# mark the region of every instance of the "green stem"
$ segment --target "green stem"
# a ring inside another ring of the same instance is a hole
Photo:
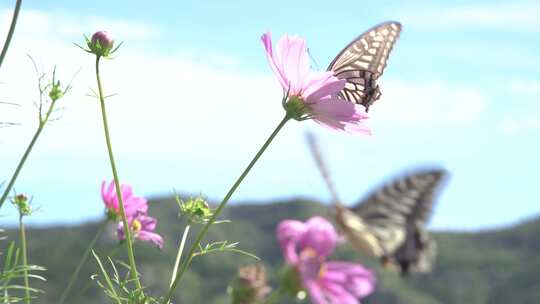
[[[59,303],[62,304],[64,303],[73,285],[77,279],[80,272],[84,264],[85,264],[90,253],[95,244],[107,226],[109,220],[104,220],[99,226],[97,231],[95,235],[88,245],[80,261],[71,277],[69,282],[67,286],[61,296]]]
[[[42,131],[44,127],[48,121],[57,100],[52,100],[50,105],[44,118],[40,120],[38,127],[31,141],[18,164],[15,171],[6,188],[3,193],[2,197],[0,197],[0,208],[1,208],[8,196],[10,191],[12,188],[22,168],[34,146]]]
[[[23,273],[25,288],[25,303],[29,304],[30,302],[30,289],[28,275],[28,269],[27,271],[28,265],[27,252],[26,243],[25,228],[23,222],[23,216],[21,213],[19,217],[19,222],[20,238],[21,244],[23,269]]]
[[[190,224],[188,223],[183,233],[181,241],[175,262],[175,264],[173,268],[173,272],[171,278],[170,285],[171,287],[173,283],[175,278],[178,271],[178,266],[179,268],[182,253],[185,246],[185,245],[190,228]]]
[[[119,179],[114,159],[110,137],[106,113],[104,96],[102,88],[99,70],[99,64],[100,56],[96,56],[96,75],[102,114],[105,137],[108,150],[108,154],[113,175],[115,184],[116,192],[118,199],[120,212],[124,228],[130,268],[130,272],[133,280],[134,280],[139,291],[143,294],[142,286],[138,276],[135,260],[132,240],[130,228],[126,215],[123,201]]]
[[[213,215],[198,234],[188,253],[187,257],[184,261],[175,279],[162,303],[165,304],[169,303],[175,290],[179,283],[182,276],[192,261],[195,251],[198,247],[210,227],[215,221],[237,188],[272,141],[285,124],[291,117],[287,113],[285,116],[260,149],[240,176],[233,185],[215,211]]]
[[[2,51],[0,55],[0,68],[2,64],[6,55],[14,33],[20,10],[22,2],[22,0],[17,0],[11,23]]]

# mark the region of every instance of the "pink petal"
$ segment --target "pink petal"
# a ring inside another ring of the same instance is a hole
[[[163,247],[164,241],[162,237],[159,234],[143,230],[142,230],[138,233],[137,238],[143,241],[149,242],[155,245],[159,248],[162,249]]]
[[[289,82],[285,77],[281,69],[279,68],[273,53],[271,37],[271,33],[267,31],[261,38],[266,52],[266,56],[269,64],[272,70],[278,79],[282,87],[285,91],[287,90],[289,86]],[[281,66],[281,64],[278,65]]]
[[[325,264],[326,270],[324,278],[324,281],[329,283],[332,282],[342,285],[351,293],[357,297],[362,298],[370,294],[374,291],[376,283],[376,278],[373,272],[359,264],[346,262],[332,261]]]
[[[113,179],[108,185],[106,189],[105,188],[106,182],[104,181],[102,182],[102,186],[101,190],[102,194],[102,198],[104,202],[107,209],[112,209],[116,211],[118,211],[118,203],[116,199],[115,184]]]
[[[282,249],[286,262],[292,265],[296,264],[298,260],[298,254],[296,250],[297,240],[306,230],[306,225],[300,221],[292,220],[283,220],[278,226],[276,231],[278,240]]]
[[[324,126],[334,129],[346,131],[351,133],[362,134],[371,134],[371,130],[363,124],[363,120],[367,119],[367,115],[363,106],[339,99],[335,98],[327,98],[329,99],[324,99],[317,103],[310,104],[311,111],[314,116],[314,120]]]
[[[133,190],[131,186],[126,184],[122,184],[120,187],[122,195],[123,202],[124,201],[125,201],[129,199],[129,198],[133,196]]]
[[[341,80],[335,77],[332,72],[311,72],[305,80],[304,86],[303,97],[307,103],[315,103],[320,101],[324,97],[335,94],[341,90],[342,90],[345,85],[346,80]]]
[[[303,80],[309,72],[309,60],[305,40],[297,36],[290,37],[285,34],[279,41],[277,45],[278,65],[283,74],[285,79],[290,83],[290,94],[295,95],[301,92],[303,83]]]
[[[322,283],[321,285],[323,289],[327,295],[331,300],[331,304],[359,304],[358,299],[351,294],[340,285],[331,283]]]
[[[109,208],[108,203],[109,199],[108,198],[108,193],[105,188],[106,184],[106,181],[102,181],[101,188],[101,194],[102,200],[106,206],[106,208]]]
[[[142,197],[137,197],[133,196],[126,200],[124,201],[125,207],[126,217],[130,217],[134,215],[139,212],[146,213],[147,213],[148,207],[147,200]]]
[[[337,261],[331,261],[333,262],[328,262],[326,265],[328,270],[333,271],[337,271],[345,273],[352,275],[371,275],[373,271],[371,271],[360,264],[356,263]]]
[[[303,282],[304,287],[307,291],[312,303],[317,304],[328,304],[328,303],[320,286],[313,280],[307,280]]]
[[[333,251],[335,247],[338,235],[333,226],[329,221],[324,218],[316,216],[309,219],[306,223],[307,229],[300,237],[298,241],[299,250],[301,251],[306,248],[313,249],[317,255],[324,258],[330,255]]]
[[[142,215],[138,218],[142,226],[142,230],[149,231],[154,231],[156,227],[157,223],[157,219],[154,218],[149,216]]]

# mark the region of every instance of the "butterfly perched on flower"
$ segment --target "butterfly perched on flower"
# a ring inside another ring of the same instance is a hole
[[[353,247],[363,254],[374,257],[379,258],[384,266],[398,269],[404,275],[411,273],[425,273],[431,271],[436,257],[436,243],[429,235],[426,229],[426,225],[430,217],[435,198],[442,187],[448,175],[444,169],[436,168],[429,168],[419,169],[394,179],[378,188],[350,209],[342,205],[314,137],[310,134],[307,139],[318,167],[332,195],[336,209],[335,219],[337,225]]]
[[[372,104],[381,97],[381,93],[377,81],[382,74],[386,66],[389,55],[401,31],[401,24],[394,21],[389,21],[377,25],[368,30],[355,39],[350,43],[336,56],[327,69],[329,71],[333,71],[335,76],[340,79],[346,79],[345,88],[338,93],[339,98],[363,105],[367,111]]]

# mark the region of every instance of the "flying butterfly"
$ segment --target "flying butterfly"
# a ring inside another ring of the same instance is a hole
[[[370,106],[381,97],[381,92],[377,83],[378,78],[382,75],[387,63],[388,57],[401,31],[401,24],[394,21],[388,21],[375,26],[365,32],[351,42],[336,56],[327,69],[329,71],[333,71],[337,78],[346,80],[346,84],[343,90],[337,94],[339,98],[359,104],[363,105],[368,112]]]
[[[313,136],[309,136],[308,141],[318,167],[332,195],[336,208],[335,216],[337,225],[353,247],[362,253],[380,259],[383,266],[398,269],[404,276],[413,273],[426,273],[431,271],[436,257],[436,243],[430,236],[426,229],[436,195],[446,180],[448,175],[444,169],[435,168],[421,169],[394,179],[377,189],[350,209],[342,205]]]

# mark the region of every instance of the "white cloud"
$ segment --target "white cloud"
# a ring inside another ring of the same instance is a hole
[[[190,55],[185,53],[153,54],[132,46],[123,46],[115,59],[102,61],[102,74],[106,94],[118,94],[108,100],[108,109],[114,138],[121,138],[122,144],[118,144],[117,150],[124,151],[130,155],[140,155],[177,153],[181,149],[183,154],[202,158],[216,153],[209,146],[226,146],[228,154],[245,146],[245,142],[263,136],[276,124],[283,114],[280,104],[281,90],[270,72],[264,74],[244,73],[232,56],[214,53]],[[4,153],[18,153],[26,142],[15,139],[28,137],[30,126],[36,122],[33,102],[37,97],[35,72],[25,53],[29,52],[50,72],[54,64],[58,63],[59,78],[65,83],[80,66],[84,67],[73,83],[74,88],[62,102],[65,110],[61,119],[48,139],[42,143],[42,149],[55,153],[60,150],[91,154],[102,147],[101,126],[98,101],[84,95],[96,86],[92,56],[72,45],[69,37],[55,35],[58,16],[36,12],[27,12],[18,29],[16,37],[0,74],[0,81],[5,81],[0,96],[2,100],[17,102],[23,106],[19,108],[1,106],[0,118],[23,123],[22,127],[3,129],[1,142],[18,142]],[[120,33],[110,30],[117,38],[122,36],[122,29],[133,30],[132,35],[143,37],[154,30],[152,25],[146,28],[144,24],[130,24],[123,21],[105,20],[104,24],[119,25]],[[63,28],[69,28],[69,33],[79,33],[95,24],[94,17],[88,17],[69,24],[70,19],[63,20]],[[36,32],[29,30],[30,24],[38,24],[40,29]]]
[[[540,3],[531,1],[519,3],[518,2],[499,4],[488,3],[484,5],[466,5],[458,7],[448,8],[432,8],[426,7],[421,10],[421,13],[417,10],[413,13],[404,16],[404,23],[412,26],[419,27],[425,30],[440,30],[442,29],[453,30],[457,28],[490,28],[502,30],[506,30],[536,32],[540,32]]]
[[[480,91],[473,88],[462,86],[452,86],[438,82],[415,82],[415,83],[396,81],[387,81],[381,84],[381,89],[383,94],[380,101],[370,111],[373,121],[377,123],[390,124],[421,125],[466,125],[472,123],[479,118],[488,106],[488,98]]]
[[[524,117],[520,117],[519,119],[515,118],[508,118],[503,121],[500,125],[500,129],[503,133],[511,135],[516,134],[522,132],[540,130],[540,117],[536,116],[526,116]]]

